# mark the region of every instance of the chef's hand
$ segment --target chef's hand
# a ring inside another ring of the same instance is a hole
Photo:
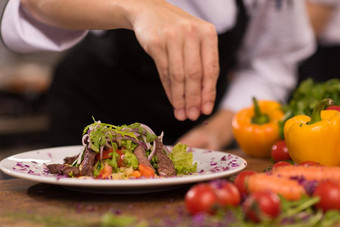
[[[234,113],[228,110],[221,110],[209,118],[206,122],[192,129],[181,137],[178,141],[191,147],[202,148],[214,150],[222,150],[226,148],[233,141],[232,126],[231,124]]]
[[[197,18],[174,6],[163,0],[149,0],[145,1],[138,1],[141,3],[135,7],[135,13],[129,18],[135,32],[137,38],[143,48],[154,60],[158,70],[160,78],[166,93],[174,109],[174,114],[177,119],[182,121],[186,119],[195,120],[202,114],[211,114],[214,105],[216,93],[216,84],[219,73],[219,69],[217,35],[215,28],[212,24]]]
[[[216,30],[212,24],[197,18],[163,0],[87,0],[85,5],[82,0],[20,0],[24,7],[39,21],[50,25],[68,29],[92,29],[103,30],[121,28],[134,30],[137,38],[143,48],[155,61],[165,91],[174,109],[175,117],[179,120],[196,120],[201,113],[210,115],[214,105],[216,93],[216,84],[219,72],[218,49]]]

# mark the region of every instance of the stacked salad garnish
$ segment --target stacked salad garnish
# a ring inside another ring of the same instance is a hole
[[[141,178],[168,177],[180,175],[187,175],[196,172],[197,164],[193,160],[193,154],[187,150],[187,146],[181,143],[176,144],[173,148],[165,146],[162,141],[164,134],[157,136],[149,126],[139,123],[135,123],[128,125],[117,126],[97,121],[84,128],[82,140],[83,148],[78,155],[71,157],[66,157],[63,164],[51,164],[47,166],[50,173],[71,177],[92,177],[96,179],[122,179]]]

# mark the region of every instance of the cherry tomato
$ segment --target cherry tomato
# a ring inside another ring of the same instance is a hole
[[[316,204],[316,208],[320,209],[324,211],[330,210],[333,209],[340,210],[340,184],[332,181],[324,181],[326,182],[321,182],[316,188],[313,194],[313,196],[315,196],[320,197],[320,201]]]
[[[278,161],[280,162],[276,162],[272,167],[272,169],[278,168],[286,166],[291,166],[292,164],[288,162],[284,161]]]
[[[248,220],[250,220],[254,222],[258,222],[269,219],[273,219],[275,218],[280,214],[281,210],[280,199],[278,195],[270,191],[259,191],[253,193],[249,195],[243,204],[243,209],[246,216]]]
[[[248,176],[256,174],[256,172],[255,171],[247,170],[243,170],[237,175],[234,181],[235,186],[237,187],[241,195],[247,195],[248,193],[246,189],[246,182],[245,180]]]
[[[321,166],[323,165],[314,161],[304,161],[298,164],[300,166]]]
[[[187,209],[190,214],[194,215],[199,213],[203,213],[214,214],[219,207],[236,206],[240,204],[241,198],[240,194],[236,186],[232,183],[225,180],[217,180],[207,183],[201,183],[193,186],[189,190],[185,196],[185,204]]]
[[[279,140],[273,145],[271,151],[271,155],[272,159],[276,162],[282,161],[289,160],[291,159],[289,153],[288,154],[288,149],[284,140]]]
[[[240,204],[241,198],[240,193],[237,187],[232,183],[225,180],[221,180],[217,181],[214,181],[210,182],[210,186],[212,186],[218,198],[218,204],[222,207],[232,206],[236,207]]]
[[[185,204],[187,209],[189,213],[193,215],[199,213],[206,213],[213,214],[214,212],[213,205],[217,204],[218,198],[214,190],[209,184],[205,183],[201,183],[196,185],[189,189],[185,196]]]
[[[331,105],[333,106],[329,106],[325,109],[328,110],[335,110],[340,111],[340,106],[336,105]]]

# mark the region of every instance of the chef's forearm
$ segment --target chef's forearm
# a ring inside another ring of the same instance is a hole
[[[46,24],[66,29],[89,30],[93,29],[102,30],[120,28],[124,28],[131,29],[132,27],[130,22],[132,14],[138,6],[134,0],[126,0],[122,1],[118,0],[86,0],[88,1],[80,0],[21,0],[23,7],[37,20]]]

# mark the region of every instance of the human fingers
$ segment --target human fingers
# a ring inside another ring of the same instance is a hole
[[[153,54],[156,67],[159,74],[160,80],[162,84],[169,101],[172,105],[171,92],[171,83],[169,75],[168,61],[167,54],[165,49],[159,49],[153,52],[155,53]]]
[[[203,75],[202,74],[201,51],[201,44],[200,37],[196,37],[198,32],[196,27],[190,26],[188,29],[185,39],[185,45],[183,50],[184,52],[184,59],[185,81],[185,109],[187,117],[191,120],[197,120],[201,112],[201,99],[202,79]]]
[[[169,70],[170,85],[171,101],[174,108],[174,114],[177,119],[181,121],[185,120],[187,118],[186,111],[185,94],[185,79],[184,70],[183,47],[183,40],[182,36],[176,37],[178,35],[175,30],[169,30],[166,35],[168,40],[167,45],[168,60]]]
[[[212,25],[206,27],[205,31],[205,35],[202,41],[202,53],[201,53],[203,69],[202,95],[202,104],[201,109],[202,113],[207,115],[211,113],[213,109],[216,97],[216,85],[219,74],[219,65],[218,44],[218,40],[216,31],[214,26]]]

